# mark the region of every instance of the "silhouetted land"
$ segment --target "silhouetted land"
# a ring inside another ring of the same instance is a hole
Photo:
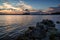
[[[60,15],[60,12],[55,12],[57,13],[53,13],[50,15]]]
[[[32,14],[28,13],[20,14],[8,14],[0,12],[0,15],[60,15],[60,12],[57,12],[49,14]]]

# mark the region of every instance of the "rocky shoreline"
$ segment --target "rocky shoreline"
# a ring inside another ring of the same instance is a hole
[[[60,38],[60,33],[56,32],[58,31],[55,27],[55,25],[53,21],[51,20],[45,19],[47,20],[42,20],[41,22],[37,22],[36,27],[32,27],[32,26],[27,29],[29,30],[25,31],[25,33],[18,37],[17,40],[59,40]],[[58,21],[57,23],[59,23]]]
[[[44,19],[40,22],[38,22],[37,21],[36,26],[32,26],[28,27],[29,28],[25,31],[23,30],[22,32],[24,33],[19,34],[16,36],[14,37],[16,38],[9,37],[8,35],[5,37],[1,39],[0,40],[59,40],[60,38],[60,32],[57,31],[59,30],[55,28],[56,26],[56,24],[55,25],[54,21],[46,19]],[[59,24],[60,24],[60,22],[58,21],[55,23]]]

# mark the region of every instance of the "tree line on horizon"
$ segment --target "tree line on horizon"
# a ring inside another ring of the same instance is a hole
[[[8,14],[0,12],[0,15],[31,15],[31,14],[27,12],[28,13],[18,14]],[[60,12],[54,12],[56,13],[46,14],[39,14],[42,15],[60,15]],[[37,14],[32,14],[35,15]],[[39,15],[38,13],[37,15]]]

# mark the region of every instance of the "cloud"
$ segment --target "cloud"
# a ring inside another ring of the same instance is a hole
[[[44,11],[48,13],[60,12],[60,5],[56,6],[58,7],[50,7],[46,10]]]
[[[2,7],[4,6],[0,6],[0,9],[4,8]]]
[[[27,4],[23,1],[20,1],[17,5],[17,7],[19,7],[23,9],[27,9],[32,10],[33,9],[32,6],[31,6]]]
[[[32,6],[31,6],[27,4],[23,1],[21,1],[17,3],[16,2],[16,6],[13,6],[10,2],[9,4],[8,0],[6,0],[7,2],[2,3],[2,6],[1,4],[0,9],[7,9],[5,10],[10,9],[10,10],[13,9],[22,11],[26,9],[31,10],[33,9]]]
[[[0,5],[0,12],[7,14],[22,14],[26,11],[24,11],[25,9],[32,10],[33,9],[32,6],[31,6],[27,4],[23,1],[21,1],[17,3],[15,4],[17,5],[14,5],[6,0],[1,4],[3,5]],[[22,11],[22,12],[21,13],[21,11]]]
[[[3,3],[3,7],[8,9],[9,8],[14,8],[11,4],[7,3]]]
[[[4,4],[0,6],[0,9],[5,9],[5,10],[9,9],[9,10],[13,9],[22,11],[22,9],[20,8],[15,7],[11,4],[7,2],[1,4]]]

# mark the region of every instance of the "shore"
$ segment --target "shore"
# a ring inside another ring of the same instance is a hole
[[[0,40],[59,40],[60,39],[60,32],[58,32],[58,29],[55,28],[56,26],[55,26],[56,24],[54,23],[54,21],[46,19],[42,20],[41,22],[38,22],[36,23],[36,26],[30,26],[27,28],[27,30],[23,30],[21,31],[22,33],[20,33],[18,34],[18,33],[16,33],[17,34],[17,36],[15,36],[13,35],[13,37],[12,36],[10,37],[7,35],[4,38],[0,39]],[[60,22],[58,21],[55,23],[60,24]],[[14,37],[14,38],[13,38]]]
[[[37,22],[36,25],[36,27],[32,27],[32,26],[27,29],[29,30],[25,31],[25,33],[17,38],[17,40],[59,40],[60,38],[60,32],[57,31],[59,30],[55,28],[55,23],[51,20],[45,19],[47,20],[42,20],[41,22]],[[58,21],[57,23],[59,23]]]

